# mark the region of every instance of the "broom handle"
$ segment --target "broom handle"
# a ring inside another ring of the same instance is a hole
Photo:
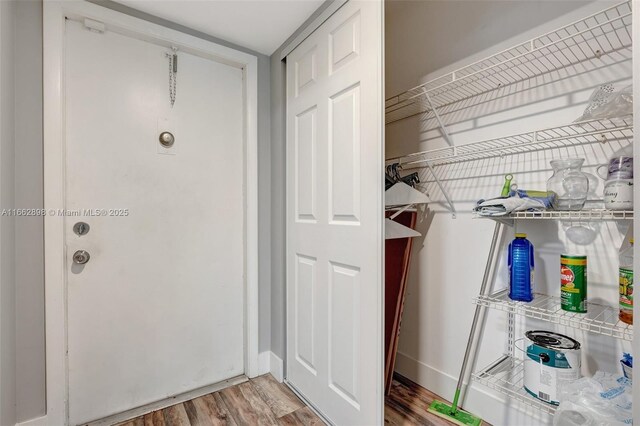
[[[477,303],[470,332],[460,373],[456,388],[455,394],[452,406],[452,413],[455,413],[458,409],[458,403],[464,378],[475,336],[477,326],[481,310],[484,307],[478,304]],[[501,227],[502,227],[502,222],[497,221],[495,226],[489,253],[484,273],[480,291],[480,295],[485,295],[489,280],[491,269]]]

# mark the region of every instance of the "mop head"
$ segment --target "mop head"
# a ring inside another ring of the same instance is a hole
[[[462,410],[458,409],[454,413],[451,405],[450,405],[440,401],[434,400],[428,409],[429,412],[456,424],[462,426],[480,426],[482,422],[480,418]]]

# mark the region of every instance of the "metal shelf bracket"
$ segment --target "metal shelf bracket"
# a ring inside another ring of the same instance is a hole
[[[425,96],[432,110],[441,130],[443,136],[449,146],[453,148],[455,155],[456,151],[456,148],[450,135],[436,108],[433,104],[429,95],[426,91]],[[451,200],[448,192],[442,183],[437,176],[431,164],[427,161],[427,165],[435,179],[437,184],[442,192],[450,208],[452,214],[452,218],[456,219],[457,213],[453,204]]]
[[[456,219],[457,213],[455,207],[446,189],[438,177],[432,165],[427,161],[427,165],[433,176],[438,186],[442,192],[449,206],[452,216],[452,218]]]

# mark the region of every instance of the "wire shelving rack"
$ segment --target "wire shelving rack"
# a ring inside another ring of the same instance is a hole
[[[524,389],[524,364],[522,360],[505,354],[504,356],[484,368],[473,374],[472,378],[476,381],[503,394],[519,401],[528,406],[533,407],[553,416],[556,410],[556,406],[537,399],[527,393]]]
[[[385,120],[387,124],[415,115],[427,112],[437,113],[438,109],[518,83],[548,75],[553,79],[563,78],[576,73],[578,66],[581,71],[630,59],[632,40],[631,30],[632,12],[631,1],[626,1],[555,30],[534,38],[469,65],[434,79],[387,99],[385,103]]]
[[[530,211],[514,212],[508,215],[498,217],[496,218],[523,220],[569,220],[573,221],[620,220],[632,220],[634,217],[634,211],[609,210],[598,209],[596,210],[566,211],[555,211],[551,210],[545,211]],[[485,216],[478,216],[482,218],[492,218]]]
[[[577,123],[487,140],[414,153],[404,156],[387,159],[386,163],[398,163],[402,165],[403,169],[420,168],[429,163],[433,166],[446,165],[466,161],[471,161],[557,148],[562,148],[588,144],[607,143],[617,141],[623,144],[631,143],[633,135],[633,116],[627,116],[622,118],[589,120]]]
[[[587,313],[578,313],[565,311],[561,307],[561,301],[559,297],[536,293],[533,302],[519,302],[510,300],[506,289],[492,295],[481,295],[474,299],[474,303],[490,308],[526,317],[537,319],[594,333],[613,337],[628,341],[633,341],[633,326],[626,324],[618,319],[619,310],[610,306],[589,302]]]

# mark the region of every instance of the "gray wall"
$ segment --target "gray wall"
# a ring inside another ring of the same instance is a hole
[[[285,361],[285,279],[285,249],[286,237],[285,184],[286,134],[285,129],[286,121],[285,112],[286,98],[285,73],[286,63],[280,60],[280,48],[271,57],[271,112],[272,116],[271,133],[271,184],[271,202],[272,208],[271,215],[271,230],[272,234],[271,247],[272,264],[271,273],[271,351],[281,359]]]
[[[14,243],[14,219],[9,216],[0,216],[0,425],[14,425],[16,418],[15,386],[16,382],[15,365],[16,356],[15,347],[15,294]],[[14,200],[14,46],[14,24],[15,2],[4,1],[0,3],[0,208],[7,209],[15,207]]]
[[[38,216],[16,218],[15,223],[16,238],[15,243],[16,312],[16,397],[18,422],[44,415],[46,410],[45,399],[44,274],[43,218]],[[19,1],[16,6],[15,27],[16,48],[15,53],[15,204],[18,208],[43,208],[42,129],[42,9],[40,1]]]
[[[0,377],[1,425],[9,425],[45,414],[45,378],[43,248],[43,220],[39,217],[5,217],[0,218],[0,310],[1,314],[0,346],[1,350]],[[42,208],[42,8],[38,1],[1,2],[1,59],[0,117],[2,117],[0,155],[0,208]]]

